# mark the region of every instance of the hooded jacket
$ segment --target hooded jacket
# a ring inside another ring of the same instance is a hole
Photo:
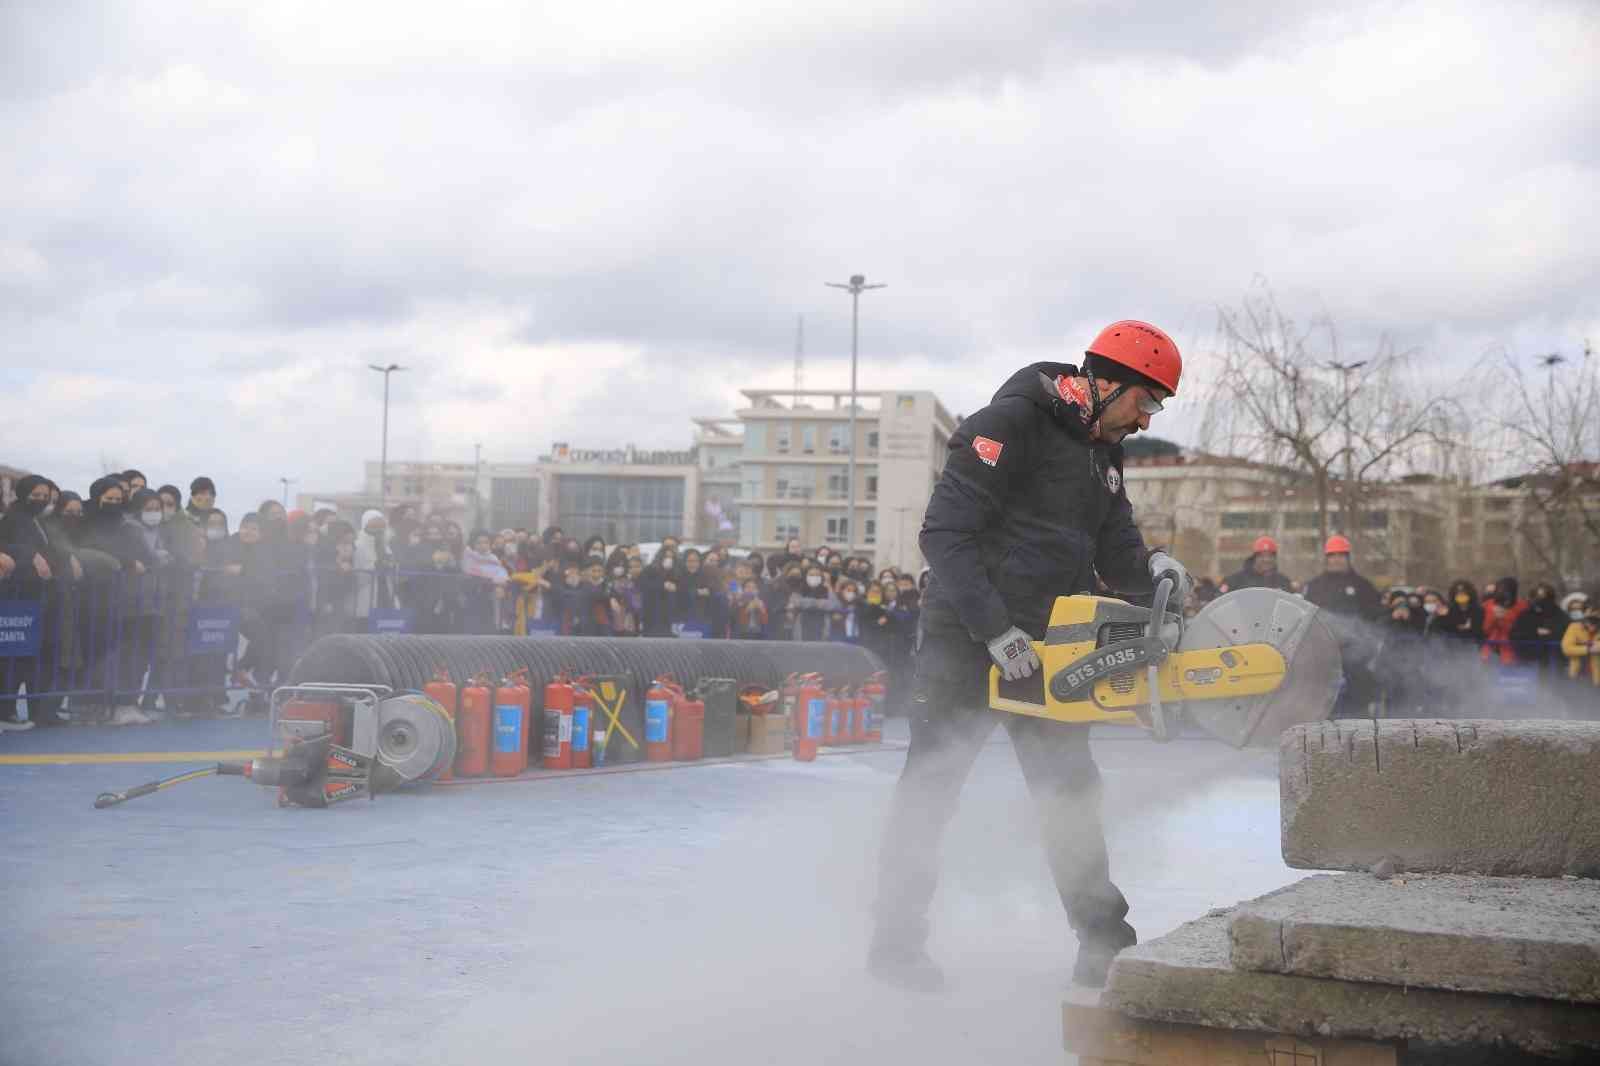
[[[0,519],[0,551],[12,556],[16,566],[10,580],[12,589],[32,595],[39,594],[45,583],[38,578],[34,563],[34,555],[43,556],[54,577],[69,576],[71,547],[63,542],[58,534],[54,536],[47,520],[28,506],[28,497],[38,485],[50,483],[36,474],[19,478],[15,486],[16,503]]]
[[[1096,570],[1111,585],[1129,592],[1148,591],[1147,551],[1123,485],[1123,448],[1090,440],[1088,399],[1076,396],[1068,381],[1080,372],[1070,364],[1036,363],[1014,373],[988,404],[965,420],[950,440],[947,460],[927,509],[918,543],[933,572],[922,600],[922,628],[930,634],[962,634],[986,644],[1014,625],[1041,639],[1055,598],[1093,589]]]
[[[1502,665],[1515,665],[1519,660],[1511,641],[1512,630],[1520,616],[1528,609],[1528,602],[1519,597],[1519,583],[1515,577],[1505,577],[1496,582],[1496,595],[1484,605],[1483,631],[1485,642],[1481,650],[1481,659],[1486,662],[1496,653]]]
[[[1276,567],[1269,574],[1261,575],[1254,570],[1256,556],[1252,555],[1244,561],[1239,570],[1225,579],[1220,588],[1222,593],[1251,588],[1267,588],[1293,592],[1293,582]]]

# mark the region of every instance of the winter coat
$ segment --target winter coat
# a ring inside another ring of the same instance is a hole
[[[1452,601],[1442,623],[1444,634],[1454,639],[1469,641],[1476,643],[1483,639],[1484,611],[1483,606],[1473,600],[1464,607]]]
[[[1250,588],[1270,588],[1289,592],[1293,591],[1293,582],[1280,571],[1275,569],[1267,575],[1258,574],[1254,569],[1254,559],[1252,555],[1239,570],[1225,579],[1220,588],[1223,593]]]
[[[1515,665],[1520,661],[1512,642],[1512,632],[1518,620],[1529,607],[1527,600],[1515,599],[1508,605],[1498,600],[1491,601],[1485,605],[1483,630],[1485,642],[1481,651],[1481,657],[1484,662],[1489,662],[1496,655],[1502,665]],[[1511,586],[1515,597],[1515,583]]]
[[[1600,624],[1576,620],[1569,622],[1562,639],[1561,650],[1568,660],[1568,676],[1575,680],[1580,678],[1587,659],[1587,670],[1591,684],[1600,688]]]
[[[790,638],[799,641],[827,641],[832,639],[833,625],[832,615],[840,610],[841,605],[827,585],[823,584],[814,590],[809,587],[791,594],[787,607],[791,620]]]
[[[681,604],[681,592],[684,574],[676,566],[669,572],[654,564],[644,570],[640,578],[644,626],[644,635],[655,637],[669,637],[674,635],[673,626],[682,621]],[[666,588],[667,583],[673,585],[671,589]]]
[[[1014,625],[1041,639],[1056,597],[1092,590],[1097,572],[1115,587],[1128,591],[1148,591],[1147,551],[1123,486],[1123,448],[1091,441],[1088,400],[1074,391],[1075,366],[1039,362],[1017,372],[996,393],[991,403],[966,419],[951,438],[947,460],[925,513],[919,544],[933,571],[923,601],[925,631],[987,643]]]
[[[1553,645],[1562,639],[1569,620],[1554,599],[1531,601],[1513,623],[1510,635],[1519,659],[1524,662],[1543,664],[1552,660]]]
[[[1386,613],[1380,594],[1372,583],[1352,569],[1344,572],[1327,571],[1307,583],[1303,592],[1304,598],[1334,615],[1374,622]]]

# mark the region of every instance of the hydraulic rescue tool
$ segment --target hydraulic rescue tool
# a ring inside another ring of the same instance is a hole
[[[1292,725],[1328,718],[1343,682],[1339,642],[1316,606],[1293,594],[1266,588],[1241,589],[1213,600],[1186,622],[1180,610],[1168,610],[1176,582],[1168,575],[1158,582],[1150,609],[1111,598],[1086,595],[1062,596],[1055,601],[1044,640],[1032,642],[1043,668],[1026,678],[1005,682],[998,668],[990,668],[989,702],[992,709],[1074,723],[1139,723],[1161,741],[1172,738],[1182,715],[1205,732],[1235,747],[1275,747],[1280,733]]]
[[[456,755],[456,733],[450,712],[432,697],[414,693],[395,695],[387,687],[367,685],[303,684],[275,689],[270,702],[273,751],[247,762],[213,764],[123,791],[102,793],[95,799],[95,808],[105,808],[191,780],[214,775],[248,777],[263,786],[279,788],[279,806],[320,807],[438,777],[447,771]]]

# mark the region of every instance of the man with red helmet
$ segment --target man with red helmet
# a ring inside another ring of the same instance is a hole
[[[919,625],[911,715],[911,744],[884,837],[869,970],[881,979],[916,988],[938,988],[943,975],[925,950],[928,908],[937,885],[939,841],[973,760],[997,721],[1004,722],[1039,812],[1050,868],[1079,944],[1074,980],[1098,988],[1115,953],[1136,942],[1123,895],[1112,882],[1098,808],[1100,776],[1089,750],[1087,726],[989,711],[986,682],[992,664],[1014,681],[1042,668],[1030,640],[1042,639],[1056,597],[1092,591],[1097,577],[1123,592],[1150,591],[1153,579],[1170,574],[1178,580],[1177,608],[1191,589],[1186,570],[1163,551],[1146,549],[1124,489],[1122,439],[1145,428],[1178,388],[1182,359],[1169,336],[1148,323],[1126,320],[1107,326],[1089,347],[1083,364],[1037,363],[1015,373],[986,406],[964,421],[950,441],[948,458],[926,512],[919,545],[931,568]]]
[[[1334,534],[1325,543],[1325,572],[1307,583],[1303,593],[1306,599],[1324,609],[1327,621],[1339,639],[1346,683],[1333,712],[1335,717],[1366,716],[1380,688],[1372,667],[1383,642],[1383,631],[1374,624],[1387,614],[1382,598],[1374,585],[1355,570],[1351,558],[1353,545],[1344,535]]]
[[[1256,539],[1252,547],[1252,553],[1238,572],[1226,578],[1218,591],[1225,593],[1240,589],[1260,587],[1278,589],[1291,592],[1295,591],[1294,583],[1278,569],[1278,544],[1270,535],[1262,535]]]

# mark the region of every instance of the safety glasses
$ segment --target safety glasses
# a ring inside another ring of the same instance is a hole
[[[1139,411],[1146,415],[1154,415],[1164,410],[1164,403],[1153,395],[1148,389],[1140,388],[1137,393],[1137,403]]]

